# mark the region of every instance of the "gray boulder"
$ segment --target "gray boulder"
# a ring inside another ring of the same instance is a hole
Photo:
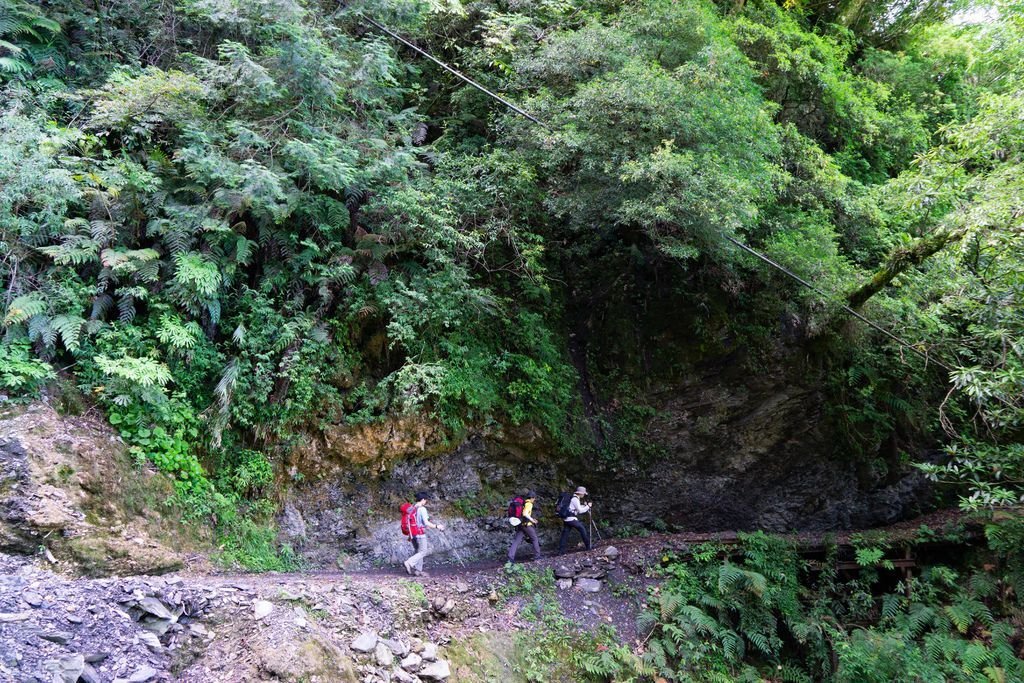
[[[378,640],[377,634],[373,632],[364,632],[358,636],[355,640],[353,640],[350,646],[354,651],[362,653],[369,653],[375,650]]]
[[[450,667],[447,661],[443,660],[440,660],[429,663],[419,670],[418,675],[421,679],[438,681],[448,679],[451,674]]]

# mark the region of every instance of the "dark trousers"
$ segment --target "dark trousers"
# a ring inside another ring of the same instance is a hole
[[[589,532],[586,526],[578,520],[564,521],[564,525],[561,534],[559,544],[559,554],[564,553],[568,538],[573,528],[579,533],[588,551],[592,548]]]
[[[534,554],[534,559],[539,558],[541,554],[538,536],[535,527],[531,525],[521,524],[517,529],[511,546],[508,552],[508,560],[514,563],[518,548],[524,537],[528,537],[532,543]]]

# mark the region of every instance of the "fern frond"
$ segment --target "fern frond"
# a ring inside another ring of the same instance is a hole
[[[747,639],[753,644],[758,651],[767,656],[771,656],[775,654],[775,652],[768,637],[761,633],[755,632],[748,632],[746,635]]]
[[[661,595],[659,602],[661,621],[668,621],[672,620],[683,603],[681,596],[670,592],[666,592]]]
[[[742,660],[745,654],[745,646],[742,638],[732,631],[728,631],[723,634],[721,641],[723,652],[727,660],[733,662],[738,662]]]
[[[56,331],[50,324],[50,318],[45,315],[36,315],[29,319],[27,329],[29,340],[34,342],[41,341],[46,348],[52,349],[56,342]]]
[[[168,384],[172,378],[169,368],[164,364],[150,358],[125,357],[117,359],[112,359],[104,355],[97,355],[94,359],[100,370],[110,377],[122,379],[145,388],[162,387]]]
[[[119,321],[123,323],[131,323],[134,319],[136,315],[135,298],[130,295],[123,295],[118,298],[117,304]]]
[[[183,322],[176,316],[165,314],[161,316],[157,336],[159,340],[177,350],[185,350],[194,348],[202,334],[200,326],[194,321]]]
[[[79,235],[69,235],[64,237],[61,244],[37,248],[41,252],[52,258],[55,264],[79,266],[92,261],[96,260],[99,245],[90,238]]]
[[[26,321],[30,318],[43,313],[48,309],[42,296],[39,292],[32,292],[27,294],[16,297],[10,304],[6,313],[4,322],[5,326],[22,323]]]
[[[83,327],[87,323],[84,319],[78,316],[68,315],[58,315],[53,318],[51,322],[52,328],[58,332],[64,345],[68,350],[73,352],[78,350],[80,343],[80,339]]]
[[[114,299],[108,294],[104,293],[98,295],[93,299],[93,303],[90,315],[90,319],[97,320],[104,318],[114,305]]]

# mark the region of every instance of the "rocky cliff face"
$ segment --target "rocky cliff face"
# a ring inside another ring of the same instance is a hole
[[[186,531],[166,501],[174,492],[167,478],[134,466],[119,438],[99,419],[60,416],[47,404],[39,403],[26,407],[6,408],[0,415],[0,552],[46,555],[51,564],[90,574],[114,574],[161,573],[182,566],[182,553],[194,531]]]
[[[398,506],[420,490],[427,490],[438,498],[429,509],[449,528],[432,538],[440,553],[452,561],[499,554],[508,546],[510,529],[503,515],[510,494],[530,484],[554,492],[560,477],[560,466],[538,431],[532,429],[469,434],[458,442],[443,445],[439,430],[425,438],[435,446],[421,449],[422,440],[402,432],[403,421],[390,421],[371,427],[354,428],[342,438],[335,434],[333,443],[346,444],[343,449],[305,447],[292,454],[288,466],[289,478],[280,522],[283,540],[292,544],[307,561],[316,566],[344,566],[365,561],[394,564],[410,555],[410,545],[400,532]],[[381,434],[394,435],[390,445],[367,463],[361,455],[382,439]],[[360,456],[360,461],[351,460],[349,447]],[[415,433],[423,434],[423,423],[418,423]],[[394,444],[405,444],[405,449],[396,449]]]
[[[408,417],[357,427],[334,426],[289,454],[280,470],[281,536],[313,567],[396,564],[410,554],[410,546],[399,530],[398,505],[423,488],[437,497],[430,510],[449,529],[433,536],[441,562],[503,557],[512,533],[503,514],[510,495],[530,486],[539,492],[540,531],[545,552],[554,552],[561,526],[551,507],[559,491],[586,484],[596,502],[594,518],[605,535],[626,534],[641,528],[690,530],[821,530],[869,527],[889,523],[922,511],[929,489],[919,475],[876,476],[839,452],[823,414],[824,397],[811,386],[796,384],[780,375],[737,377],[711,369],[650,393],[655,412],[643,436],[654,454],[603,462],[596,458],[561,458],[540,431],[529,427],[477,430],[451,440],[427,420]],[[55,561],[88,573],[160,573],[181,564],[183,540],[195,532],[183,530],[163,503],[172,491],[167,479],[134,465],[112,432],[97,420],[59,416],[44,404],[8,410],[0,421],[0,551],[27,553],[50,552]]]
[[[598,460],[559,458],[537,431],[527,429],[500,433],[475,433],[450,446],[420,423],[408,434],[395,422],[355,429],[332,438],[341,448],[305,448],[292,455],[282,526],[283,536],[313,565],[342,565],[362,559],[395,564],[411,552],[398,527],[398,505],[422,488],[437,496],[432,513],[450,525],[448,531],[435,537],[448,560],[502,556],[512,536],[503,514],[510,495],[530,486],[540,493],[541,533],[547,551],[553,551],[561,525],[551,508],[559,490],[586,484],[596,503],[594,517],[606,534],[624,533],[639,527],[700,531],[761,529],[771,531],[865,528],[890,523],[923,510],[930,492],[923,478],[914,473],[885,477],[868,472],[840,452],[823,416],[824,397],[812,387],[794,384],[781,375],[733,378],[711,369],[651,394],[656,413],[643,436],[657,455],[603,463]],[[390,444],[368,459],[363,455],[385,441]]]
[[[613,487],[595,481],[594,490],[612,496],[617,504],[607,506],[620,519],[649,525],[660,520],[673,527],[697,531],[725,529],[778,531],[864,528],[888,524],[921,511],[927,504],[930,489],[921,474],[904,472],[889,476],[865,471],[839,447],[824,415],[824,397],[813,387],[790,384],[779,376],[750,377],[741,383],[725,383],[719,375],[708,373],[662,391],[655,399],[659,407],[646,436],[661,447],[658,461],[647,466],[636,462],[623,471],[610,470],[607,475],[616,478]]]

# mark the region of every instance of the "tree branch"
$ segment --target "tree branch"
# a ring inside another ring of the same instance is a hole
[[[906,248],[898,249],[875,273],[870,280],[855,289],[847,295],[847,304],[854,308],[860,307],[869,299],[883,289],[897,276],[908,269],[921,263],[944,248],[948,244],[957,242],[964,237],[967,231],[966,226],[953,229],[939,230],[918,240]]]

